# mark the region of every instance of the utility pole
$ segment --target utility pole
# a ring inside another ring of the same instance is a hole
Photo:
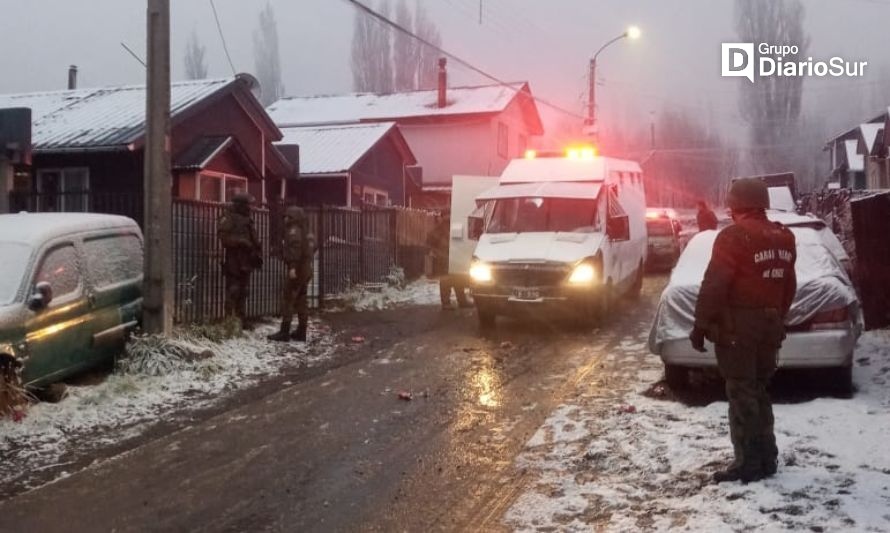
[[[170,101],[170,0],[148,0],[147,17],[147,71],[146,94],[146,127],[144,161],[144,200],[145,264],[143,307],[143,328],[148,333],[170,334],[172,327],[173,276],[171,247],[172,235],[171,227],[172,211],[169,141]]]
[[[590,61],[589,68],[588,110],[586,128],[594,143],[598,142],[598,133],[596,123],[596,58],[595,56]]]

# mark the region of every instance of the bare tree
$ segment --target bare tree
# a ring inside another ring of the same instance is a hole
[[[387,27],[363,13],[357,11],[353,34],[351,62],[354,90],[384,93],[436,87],[438,52],[407,34]],[[441,37],[435,25],[426,15],[419,2],[413,15],[404,1],[400,0],[396,7],[395,18],[397,24],[437,46],[441,46]],[[385,16],[390,14],[389,0],[383,0],[378,11]]]
[[[800,133],[799,122],[802,100],[803,76],[777,76],[761,77],[757,75],[753,84],[744,80],[740,95],[740,114],[749,124],[752,166],[756,172],[775,172],[788,170],[788,149],[792,148]],[[800,0],[735,0],[735,23],[740,41],[773,45],[797,46],[797,53],[782,57],[783,61],[796,62],[806,58],[810,40],[803,27],[805,10]]]
[[[259,24],[253,35],[254,43],[255,69],[257,78],[260,84],[261,92],[260,100],[265,107],[278,100],[284,94],[284,87],[281,80],[281,73],[279,49],[279,41],[274,11],[271,5],[268,1],[259,16]]]
[[[420,44],[412,37],[402,32],[396,32],[393,38],[393,57],[394,91],[409,91],[417,88],[417,69],[420,51]],[[413,16],[405,0],[401,0],[396,7],[395,20],[400,26],[413,30]]]
[[[198,39],[197,30],[193,28],[186,45],[185,56],[184,58],[186,77],[191,80],[207,79],[208,70],[205,58],[206,47],[201,44]]]
[[[437,85],[437,74],[438,70],[437,63],[439,56],[439,52],[433,48],[422,44],[418,54],[417,69],[417,88],[422,89],[434,89]],[[415,12],[414,31],[418,36],[435,45],[441,47],[441,36],[436,26],[428,17],[425,11],[419,2]]]

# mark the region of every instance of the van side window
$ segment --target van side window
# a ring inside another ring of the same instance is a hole
[[[54,301],[81,290],[82,279],[78,264],[78,258],[74,247],[70,243],[52,249],[44,256],[37,273],[35,284],[41,282],[48,282],[52,289]]]
[[[136,235],[128,234],[122,234],[89,239],[84,241],[84,246],[88,269],[97,289],[108,287],[126,281],[138,280],[143,270],[143,253],[142,244]]]

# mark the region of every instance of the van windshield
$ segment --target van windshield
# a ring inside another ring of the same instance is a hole
[[[31,255],[31,248],[27,244],[14,242],[0,242],[0,255],[3,259],[2,274],[0,277],[0,306],[12,304],[23,282],[23,278]]]
[[[598,206],[596,200],[586,199],[525,197],[523,198],[508,198],[496,200],[485,232],[492,233],[553,232],[567,232],[590,233],[598,230],[596,211]]]

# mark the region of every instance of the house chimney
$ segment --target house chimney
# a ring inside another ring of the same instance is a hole
[[[445,107],[447,103],[446,93],[447,89],[447,82],[446,59],[445,57],[441,57],[438,61],[439,70],[438,71],[438,107],[441,108]]]
[[[77,70],[78,70],[76,65],[70,65],[68,72],[68,90],[72,90],[77,88]]]

